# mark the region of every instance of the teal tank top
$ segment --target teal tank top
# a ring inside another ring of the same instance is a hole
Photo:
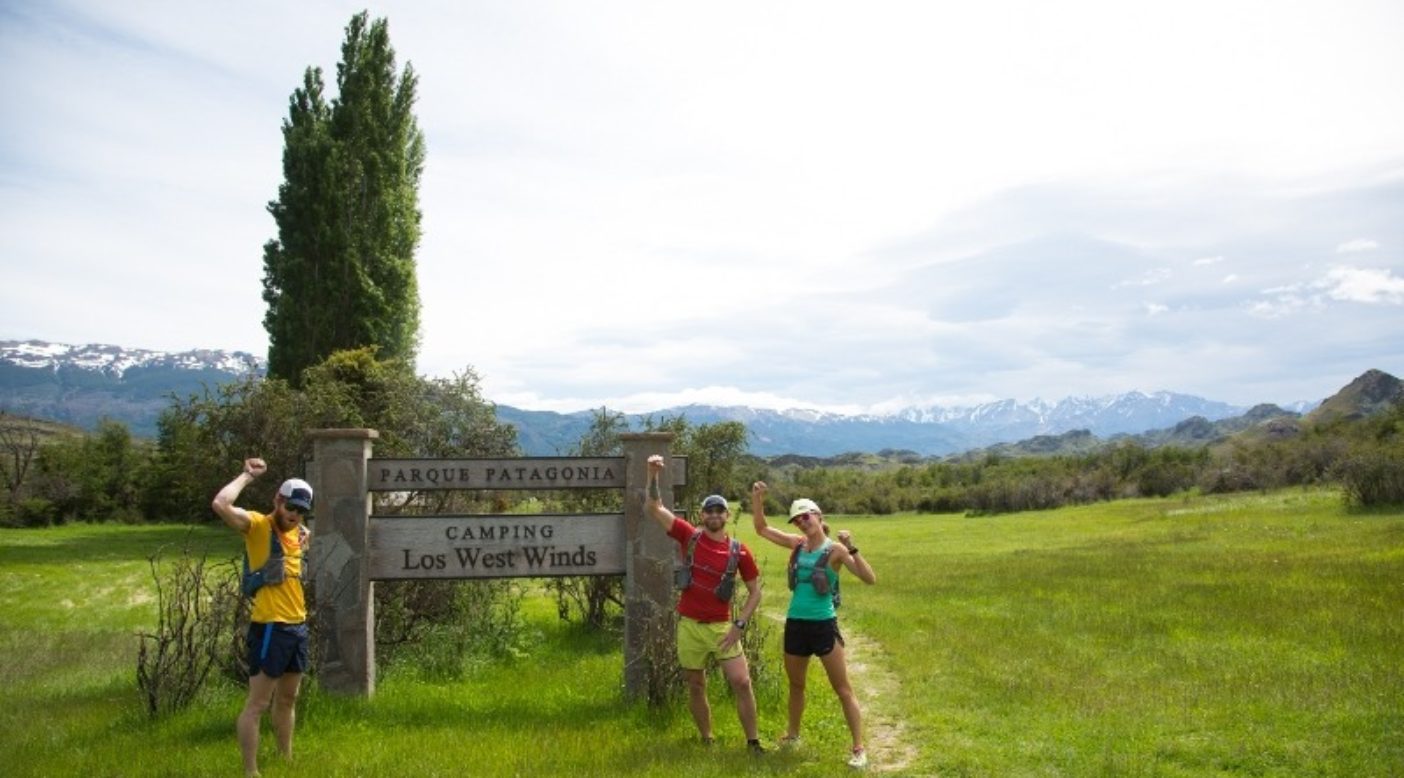
[[[790,602],[787,614],[788,618],[819,621],[837,618],[831,594],[837,586],[838,574],[830,565],[825,571],[829,584],[830,593],[821,595],[815,592],[811,579],[812,572],[823,550],[832,544],[832,540],[827,540],[819,548],[811,552],[801,549],[796,562],[796,575],[797,583]]]

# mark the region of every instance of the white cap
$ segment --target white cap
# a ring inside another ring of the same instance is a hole
[[[290,478],[283,482],[279,489],[278,494],[284,498],[285,504],[306,511],[311,509],[313,498],[312,486],[302,479]]]

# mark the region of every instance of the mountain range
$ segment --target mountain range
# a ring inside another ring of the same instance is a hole
[[[92,429],[103,417],[123,422],[138,436],[154,437],[159,414],[169,405],[172,396],[185,397],[253,373],[261,376],[265,369],[264,359],[245,352],[202,350],[172,353],[97,344],[76,346],[29,340],[25,341],[0,341],[0,410]]]
[[[961,407],[912,407],[887,415],[843,415],[804,409],[774,410],[735,406],[688,405],[628,416],[632,429],[644,418],[682,415],[695,425],[739,420],[751,432],[750,452],[760,456],[795,454],[822,457],[857,451],[904,450],[923,456],[940,456],[1005,444],[1075,434],[1091,440],[1171,429],[1189,420],[1209,425],[1254,413],[1300,415],[1318,404],[1304,401],[1285,408],[1251,409],[1184,394],[1161,391],[1028,402],[1007,400]],[[183,397],[250,374],[262,375],[267,365],[250,353],[204,350],[170,353],[100,345],[75,346],[30,340],[0,342],[0,410],[92,428],[104,417],[122,421],[138,436],[154,436],[157,418],[173,396]],[[517,427],[522,450],[531,457],[566,453],[590,426],[594,411],[567,413],[527,410],[497,405],[498,418]]]

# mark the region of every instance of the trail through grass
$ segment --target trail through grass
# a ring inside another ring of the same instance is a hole
[[[1265,495],[1132,501],[1010,516],[829,517],[834,529],[851,528],[880,578],[872,588],[846,578],[841,618],[877,771],[893,775],[1020,776],[1384,776],[1400,774],[1404,747],[1404,511],[1349,514],[1334,493],[1289,491]],[[732,701],[719,678],[710,684],[718,745],[700,747],[684,702],[659,710],[622,701],[619,639],[559,623],[549,600],[535,598],[523,605],[530,636],[524,658],[473,664],[456,680],[421,672],[412,661],[382,667],[377,695],[368,701],[330,696],[310,684],[299,707],[297,758],[291,766],[276,759],[265,730],[264,775],[702,776],[842,774],[848,731],[818,663],[812,663],[803,747],[754,759],[745,753]],[[233,725],[244,691],[233,682],[217,682],[187,711],[153,722],[144,717],[134,684],[135,632],[155,622],[146,557],[158,547],[190,542],[228,559],[238,553],[237,539],[225,528],[80,526],[0,532],[0,767],[3,775],[238,775]],[[757,550],[765,578],[767,624],[784,611],[784,552],[742,529],[740,536]],[[762,734],[770,741],[785,727],[784,681],[759,693]],[[775,627],[767,650],[779,675],[780,630]]]

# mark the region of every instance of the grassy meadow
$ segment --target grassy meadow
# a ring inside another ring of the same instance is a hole
[[[846,576],[841,619],[868,725],[874,771],[897,775],[1045,776],[1404,775],[1404,512],[1349,513],[1333,491],[1286,491],[1264,495],[1129,501],[1008,516],[919,515],[829,518],[835,528],[849,528],[880,577],[870,588]],[[299,705],[296,759],[290,764],[277,759],[266,724],[261,759],[264,775],[702,776],[843,774],[847,731],[817,662],[812,668],[804,744],[756,759],[744,753],[733,706],[719,678],[711,684],[718,745],[700,747],[684,702],[662,711],[622,702],[619,641],[560,623],[550,600],[530,596],[522,609],[531,634],[524,657],[472,666],[459,681],[430,677],[408,661],[383,668],[374,699],[335,698],[309,684]],[[243,688],[218,678],[189,710],[153,722],[145,717],[135,685],[136,631],[154,624],[156,603],[147,558],[156,549],[189,543],[223,560],[238,553],[237,537],[221,527],[80,525],[0,535],[0,768],[5,776],[172,776],[241,774],[232,724],[243,702]],[[770,679],[759,688],[762,734],[770,741],[784,730],[785,696],[779,674],[779,621],[769,620]],[[742,516],[740,536],[759,552],[767,582],[766,612],[778,619],[786,600],[783,550],[757,540]]]

